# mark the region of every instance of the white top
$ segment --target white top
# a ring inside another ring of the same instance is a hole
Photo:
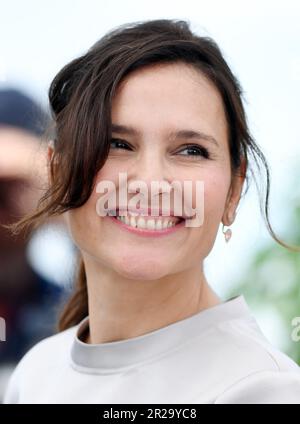
[[[89,317],[85,318],[77,325],[43,340],[30,349],[18,364],[9,381],[3,403],[164,403],[300,403],[300,367],[285,354],[271,345],[263,335],[243,296],[239,295],[213,307],[204,310],[192,316],[140,336],[124,340],[97,344],[87,344],[80,340],[84,331],[88,331]]]

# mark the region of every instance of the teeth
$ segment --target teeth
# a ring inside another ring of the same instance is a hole
[[[138,217],[132,216],[116,216],[117,219],[130,226],[136,228],[146,229],[153,230],[159,230],[175,226],[177,224],[170,218],[154,218],[156,219],[151,218],[146,220],[143,216]]]
[[[130,219],[130,226],[135,227],[136,227],[136,221],[135,217],[131,216]]]

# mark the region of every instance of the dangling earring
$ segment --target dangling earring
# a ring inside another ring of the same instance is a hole
[[[222,224],[222,231],[224,235],[226,243],[229,242],[230,239],[232,235],[232,231],[229,227],[224,233],[224,224]]]

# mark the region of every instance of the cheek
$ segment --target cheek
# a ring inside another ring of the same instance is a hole
[[[222,217],[230,184],[231,175],[227,168],[220,166],[216,166],[205,169],[201,169],[201,171],[196,174],[190,175],[188,179],[193,181],[193,208],[196,208],[197,203],[196,200],[196,181],[202,182],[204,191],[203,195],[204,199],[202,199],[202,192],[199,193],[199,208],[200,206],[200,201],[204,200],[204,224],[207,224],[213,221],[220,221]]]
[[[99,245],[102,242],[99,239],[99,230],[101,234],[101,225],[102,219],[97,213],[97,201],[106,194],[97,193],[96,190],[97,184],[101,181],[109,181],[113,183],[117,186],[119,169],[116,173],[116,168],[108,159],[105,164],[96,175],[94,181],[94,188],[87,202],[82,206],[75,210],[69,211],[67,219],[69,229],[74,241],[78,247],[84,250],[88,250],[89,246]]]
[[[204,222],[220,221],[216,223],[219,224],[223,214],[225,206],[227,196],[229,188],[229,183],[225,177],[224,179],[224,175],[218,175],[220,176],[215,176],[206,180],[204,187]]]
[[[118,158],[112,158],[108,157],[104,165],[103,166],[96,175],[95,180],[97,182],[106,180],[111,181],[117,186],[117,185],[119,178],[119,173],[128,173],[130,166],[127,161],[121,160],[116,159]]]
[[[203,224],[199,227],[191,230],[191,235],[189,251],[194,253],[190,258],[191,262],[198,258],[205,258],[210,252],[213,247],[223,215],[230,183],[230,174],[220,170],[217,172],[202,174],[202,180],[204,183],[204,217]]]
[[[204,191],[204,222],[203,226],[204,230],[204,237],[206,240],[206,248],[205,257],[209,253],[213,246],[215,241],[225,208],[226,200],[229,188],[230,183],[228,178],[227,179],[224,173],[220,174],[214,175],[214,177],[207,180]]]
[[[85,251],[89,251],[91,246],[97,245],[100,242],[97,239],[97,234],[99,238],[98,228],[100,223],[100,218],[97,216],[95,204],[96,200],[95,196],[93,191],[93,193],[88,200],[84,205],[76,209],[71,210],[66,213],[66,220],[68,227],[69,231],[74,242],[78,248]]]

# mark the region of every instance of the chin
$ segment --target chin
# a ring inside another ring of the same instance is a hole
[[[126,278],[136,280],[151,280],[158,279],[162,278],[170,273],[170,266],[166,266],[166,263],[161,259],[156,261],[152,259],[143,258],[139,258],[134,260],[125,257],[120,262],[120,260],[116,263],[114,265],[115,270],[121,275]]]

